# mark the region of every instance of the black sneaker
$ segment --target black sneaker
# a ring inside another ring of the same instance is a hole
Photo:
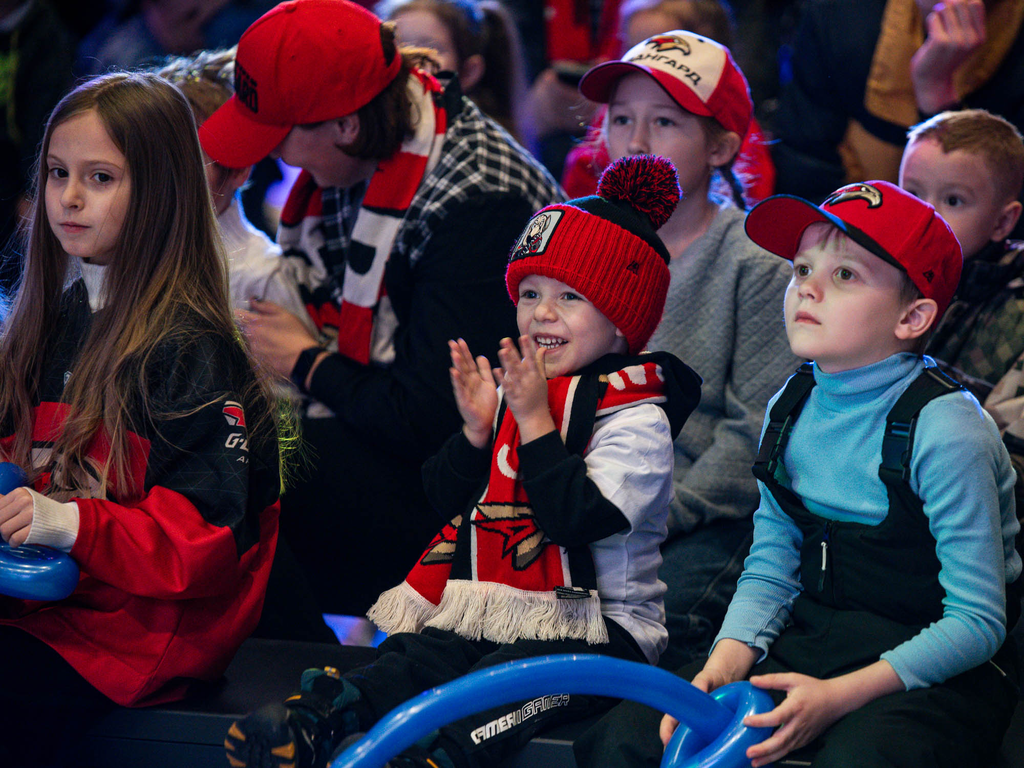
[[[299,723],[294,711],[276,702],[261,708],[231,725],[224,743],[228,762],[232,768],[314,768],[316,751],[314,736]]]
[[[326,768],[336,745],[347,735],[358,730],[358,715],[353,709],[361,698],[358,689],[340,677],[336,669],[311,669],[303,673],[301,692],[289,698],[282,704],[272,704],[255,711],[232,725],[225,740],[227,759],[232,768]]]

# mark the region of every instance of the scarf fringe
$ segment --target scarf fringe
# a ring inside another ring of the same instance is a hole
[[[520,639],[552,640],[581,639],[590,644],[608,644],[607,626],[601,613],[601,603],[597,590],[590,590],[589,597],[578,599],[558,599],[553,592],[538,593],[491,582],[475,582],[453,579],[448,581],[436,613],[424,625],[452,631],[465,638],[475,640],[484,639],[499,643],[510,643]]]
[[[424,597],[404,580],[401,584],[382,593],[366,615],[379,629],[388,635],[404,632],[419,633],[426,623],[437,611],[438,607]]]

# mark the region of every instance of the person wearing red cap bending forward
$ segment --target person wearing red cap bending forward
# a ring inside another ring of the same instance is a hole
[[[271,303],[255,301],[237,316],[254,352],[270,368],[294,381],[313,401],[303,418],[303,435],[317,463],[312,476],[287,491],[284,534],[307,569],[324,611],[351,614],[364,612],[378,593],[402,575],[432,535],[437,522],[424,499],[418,468],[461,423],[448,382],[447,339],[463,336],[476,348],[492,349],[514,329],[514,310],[504,295],[503,274],[508,250],[534,210],[563,198],[553,178],[460,94],[456,80],[444,87],[416,66],[413,52],[396,50],[393,26],[347,0],[294,0],[278,5],[255,22],[241,37],[236,54],[235,96],[201,126],[201,141],[209,157],[227,167],[247,166],[270,154],[302,169],[282,212],[278,242],[297,267],[302,297],[320,333],[314,338],[297,318]]]
[[[995,756],[1017,700],[1016,652],[1006,630],[1019,616],[1020,555],[1015,551],[1014,472],[994,422],[974,398],[920,353],[927,335],[951,301],[962,270],[961,248],[949,227],[930,205],[884,181],[843,186],[819,206],[789,195],[769,198],[750,211],[745,228],[754,242],[794,263],[784,311],[789,341],[795,354],[809,360],[770,402],[754,471],[761,490],[750,554],[709,659],[679,671],[705,692],[745,678],[777,699],[775,710],[745,718],[745,725],[777,729],[767,740],[746,750],[755,768],[803,747],[812,766],[989,766]],[[635,759],[618,759],[609,737],[616,731],[606,721],[576,744],[578,757],[606,738],[580,765],[636,765]],[[644,749],[660,756],[655,713],[647,711]],[[660,728],[666,743],[678,723],[666,715]],[[638,733],[637,719],[619,733]]]

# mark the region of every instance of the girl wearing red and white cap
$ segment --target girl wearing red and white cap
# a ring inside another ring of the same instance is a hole
[[[706,652],[738,578],[759,492],[749,469],[756,453],[756,441],[767,402],[798,364],[787,343],[781,309],[791,270],[749,239],[743,229],[744,211],[710,191],[715,173],[731,176],[731,166],[750,125],[753,108],[746,80],[724,45],[689,31],[673,31],[647,38],[620,59],[591,68],[579,86],[586,98],[609,105],[604,131],[612,159],[649,152],[669,158],[676,166],[685,198],[658,232],[670,254],[670,285],[664,318],[651,341],[652,348],[670,351],[698,371],[703,380],[701,404],[676,440],[675,491],[661,577],[670,587],[665,603],[671,643],[662,658],[664,664],[681,664]]]

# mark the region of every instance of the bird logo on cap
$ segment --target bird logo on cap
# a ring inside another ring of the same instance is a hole
[[[691,52],[691,48],[688,41],[683,38],[667,35],[651,37],[647,42],[647,46],[652,47],[658,52],[664,52],[678,50],[688,56]]]
[[[822,205],[831,207],[843,202],[854,200],[865,200],[870,208],[876,208],[882,205],[882,192],[876,187],[869,184],[858,183],[842,187],[827,198]]]

